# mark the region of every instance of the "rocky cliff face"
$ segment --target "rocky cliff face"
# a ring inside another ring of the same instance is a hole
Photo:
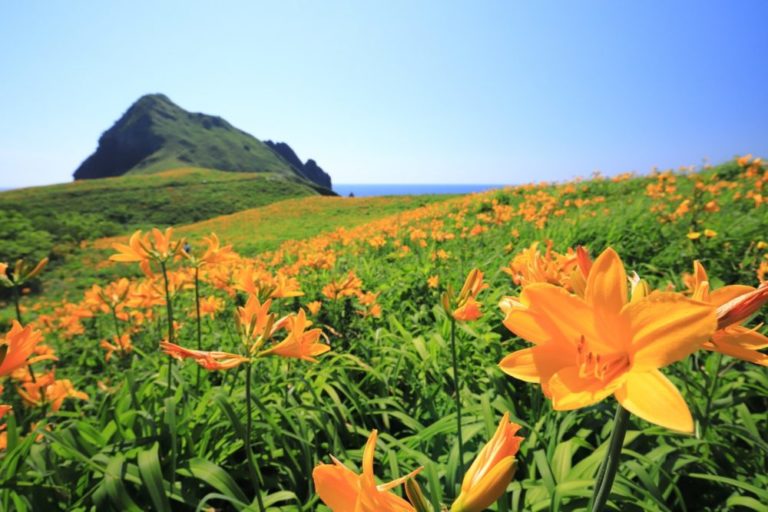
[[[266,139],[265,144],[274,151],[289,164],[308,179],[330,190],[332,187],[331,176],[323,170],[314,160],[310,159],[303,163],[289,145],[283,142],[274,142]]]
[[[161,94],[150,94],[142,97],[132,105],[116,123],[100,137],[96,151],[84,161],[74,173],[74,179],[91,179],[118,176],[128,173],[155,172],[185,166],[203,167],[227,171],[258,172],[272,172],[310,181],[327,189],[331,188],[330,176],[321,169],[311,160],[303,164],[287,144],[266,144],[249,134],[236,128],[220,117],[186,111]]]

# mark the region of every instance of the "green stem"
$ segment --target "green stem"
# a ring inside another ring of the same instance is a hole
[[[12,287],[13,291],[13,297],[14,301],[17,320],[20,324],[23,324],[22,316],[20,308],[20,299],[18,287],[18,284],[14,282]]]
[[[608,499],[617,472],[624,441],[629,422],[629,412],[619,404],[617,407],[613,429],[610,438],[606,455],[600,467],[595,484],[595,490],[588,507],[591,512],[598,512],[602,511]]]
[[[115,331],[118,338],[121,336],[121,332],[117,315],[116,310],[113,306],[111,309],[114,322]]]
[[[195,267],[195,294],[196,310],[197,332],[197,349],[202,351],[202,340],[201,319],[200,306],[199,283],[199,267]],[[196,381],[196,391],[199,392],[201,373],[201,368],[198,364],[197,368]]]
[[[451,315],[451,343],[452,359],[453,373],[455,392],[455,399],[457,415],[457,431],[459,450],[458,477],[458,482],[462,483],[464,470],[463,465],[463,448],[462,425],[462,419],[461,406],[459,373],[455,337],[455,320]]]
[[[718,380],[723,357],[722,353],[718,352],[716,354],[716,363],[715,371],[710,380],[708,390],[705,410],[703,418],[702,433],[702,438],[706,433],[710,423],[710,412]]]
[[[161,261],[160,264],[164,280],[164,284],[166,300],[166,307],[168,323],[168,339],[169,343],[174,343],[174,339],[173,312],[169,287],[169,282],[167,270],[165,261]],[[168,371],[167,390],[170,394],[172,382],[172,375],[173,359],[169,354],[168,359]]]
[[[255,492],[260,512],[265,510],[261,495],[259,481],[251,449],[252,414],[251,387],[251,363],[246,363],[246,405],[247,413],[245,439],[245,447]]]

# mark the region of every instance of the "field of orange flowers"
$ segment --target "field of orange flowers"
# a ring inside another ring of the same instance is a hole
[[[94,284],[77,300],[53,301],[20,293],[33,282],[46,284],[46,261],[0,264],[0,283],[9,290],[14,321],[1,332],[0,510],[249,510],[392,511],[683,510],[692,511],[765,510],[768,499],[768,358],[762,325],[768,293],[768,212],[763,193],[768,167],[759,159],[744,157],[719,167],[520,186],[438,202],[365,224],[283,244],[274,251],[243,255],[214,234],[189,242],[171,229],[134,233],[126,243],[115,243],[107,263],[134,275]]]

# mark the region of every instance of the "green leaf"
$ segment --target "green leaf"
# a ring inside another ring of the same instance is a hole
[[[155,443],[150,449],[139,452],[137,460],[141,477],[153,503],[155,510],[162,512],[170,512],[171,508],[164,489],[164,483],[158,453],[158,443]]]

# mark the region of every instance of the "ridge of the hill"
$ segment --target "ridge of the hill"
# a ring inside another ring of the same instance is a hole
[[[75,180],[120,176],[129,173],[152,173],[182,167],[197,167],[237,172],[266,172],[305,179],[330,190],[330,177],[321,170],[317,171],[311,165],[305,170],[309,163],[296,166],[288,163],[280,153],[253,136],[235,127],[221,117],[199,113],[188,112],[162,94],[148,94],[138,99],[99,139],[96,151],[85,160],[74,173]]]

